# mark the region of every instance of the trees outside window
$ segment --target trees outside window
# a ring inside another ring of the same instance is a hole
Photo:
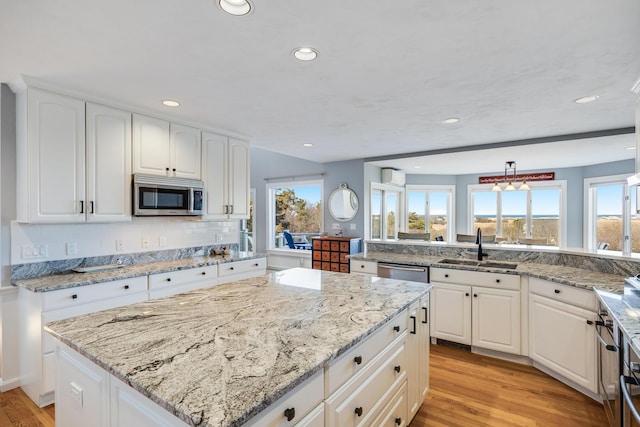
[[[323,227],[323,212],[322,197],[323,185],[322,181],[302,181],[298,182],[288,182],[268,184],[269,219],[268,226],[268,248],[286,247],[286,243],[283,238],[282,232],[287,231],[291,233],[296,241],[310,242],[311,237],[319,235]]]
[[[407,215],[406,221],[408,233],[429,233],[431,241],[439,237],[446,241],[453,241],[453,201],[455,198],[455,186],[406,185],[406,189],[407,205],[406,209]]]
[[[369,233],[371,239],[390,240],[395,240],[397,237],[397,232],[402,229],[404,217],[403,212],[403,206],[404,188],[390,185],[375,183],[371,183],[370,205],[370,228]]]

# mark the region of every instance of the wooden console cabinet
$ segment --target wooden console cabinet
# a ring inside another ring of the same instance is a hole
[[[361,252],[361,238],[337,237],[319,237],[312,239],[312,268],[322,270],[347,273],[351,272],[348,255]]]

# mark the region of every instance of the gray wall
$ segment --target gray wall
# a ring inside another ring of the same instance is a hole
[[[270,182],[285,181],[292,181],[291,177],[301,176],[296,181],[315,178],[304,178],[303,175],[319,175],[325,172],[323,201],[324,207],[324,230],[332,234],[331,224],[335,222],[331,217],[327,207],[326,201],[333,191],[343,182],[357,194],[360,206],[357,214],[353,221],[341,224],[345,236],[363,237],[364,215],[362,207],[364,203],[364,162],[360,160],[345,161],[322,164],[264,150],[256,147],[251,147],[251,188],[256,188],[255,213],[256,226],[257,232],[255,237],[256,251],[262,251],[266,250],[265,232],[267,225],[267,210],[266,178],[284,178]],[[350,224],[355,224],[355,230],[351,230]]]

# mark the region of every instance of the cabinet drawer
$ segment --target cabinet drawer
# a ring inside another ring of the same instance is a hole
[[[340,242],[336,241],[332,241],[331,244],[331,251],[332,251],[336,252],[340,250]]]
[[[379,330],[375,332],[363,342],[360,343],[332,362],[326,370],[325,377],[325,384],[328,395],[334,392],[341,386],[358,373],[365,369],[379,353],[395,339],[400,336],[406,331],[408,322],[408,315],[406,309],[403,312],[388,322]]]
[[[399,384],[406,380],[407,375],[406,366],[406,353],[405,340],[400,340],[388,348],[365,369],[326,400],[326,406],[328,425],[333,426],[369,426],[373,420],[380,412],[381,408],[385,403],[384,396],[389,394]]]
[[[550,298],[559,301],[586,308],[592,311],[596,311],[597,303],[596,295],[593,291],[578,288],[571,286],[531,277],[529,279],[529,287],[530,293],[536,294]]]
[[[90,302],[119,297],[123,297],[134,293],[147,291],[147,276],[141,276],[133,278],[102,283],[91,285],[64,289],[43,293],[42,307],[42,311],[46,311],[85,304]]]
[[[235,274],[250,272],[250,271],[263,272],[266,268],[266,258],[261,258],[257,259],[247,260],[229,263],[219,264],[218,267],[218,276],[227,276]]]
[[[331,242],[329,241],[323,241],[322,240],[321,245],[322,250],[326,251],[330,251],[331,249]]]
[[[520,276],[516,275],[475,271],[437,268],[430,269],[430,281],[435,282],[452,283],[505,289],[520,290]]]
[[[400,427],[408,425],[407,412],[407,382],[405,381],[400,386],[389,401],[382,410],[372,425],[384,427]]]
[[[324,420],[325,416],[324,415],[324,403],[322,403],[316,407],[316,408],[297,424],[295,425],[298,427],[325,427]]]
[[[350,246],[349,242],[339,242],[340,244],[340,251],[343,252],[349,252],[350,250]]]
[[[215,279],[217,275],[217,265],[213,265],[209,266],[180,270],[164,273],[149,275],[149,290],[159,289],[189,283],[211,281],[211,286],[215,285]]]
[[[306,414],[310,413],[323,399],[323,372],[319,371],[311,377],[272,404],[265,410],[247,422],[244,426],[276,427],[293,425],[304,418]],[[287,416],[292,417],[290,422],[287,420]]]
[[[370,261],[354,260],[350,260],[351,270],[352,273],[356,272],[373,274],[377,274],[377,262]]]

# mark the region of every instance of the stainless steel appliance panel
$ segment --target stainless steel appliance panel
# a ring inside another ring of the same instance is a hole
[[[395,279],[428,283],[429,281],[429,268],[420,266],[400,264],[390,263],[382,263],[378,262],[377,274],[379,277]]]

